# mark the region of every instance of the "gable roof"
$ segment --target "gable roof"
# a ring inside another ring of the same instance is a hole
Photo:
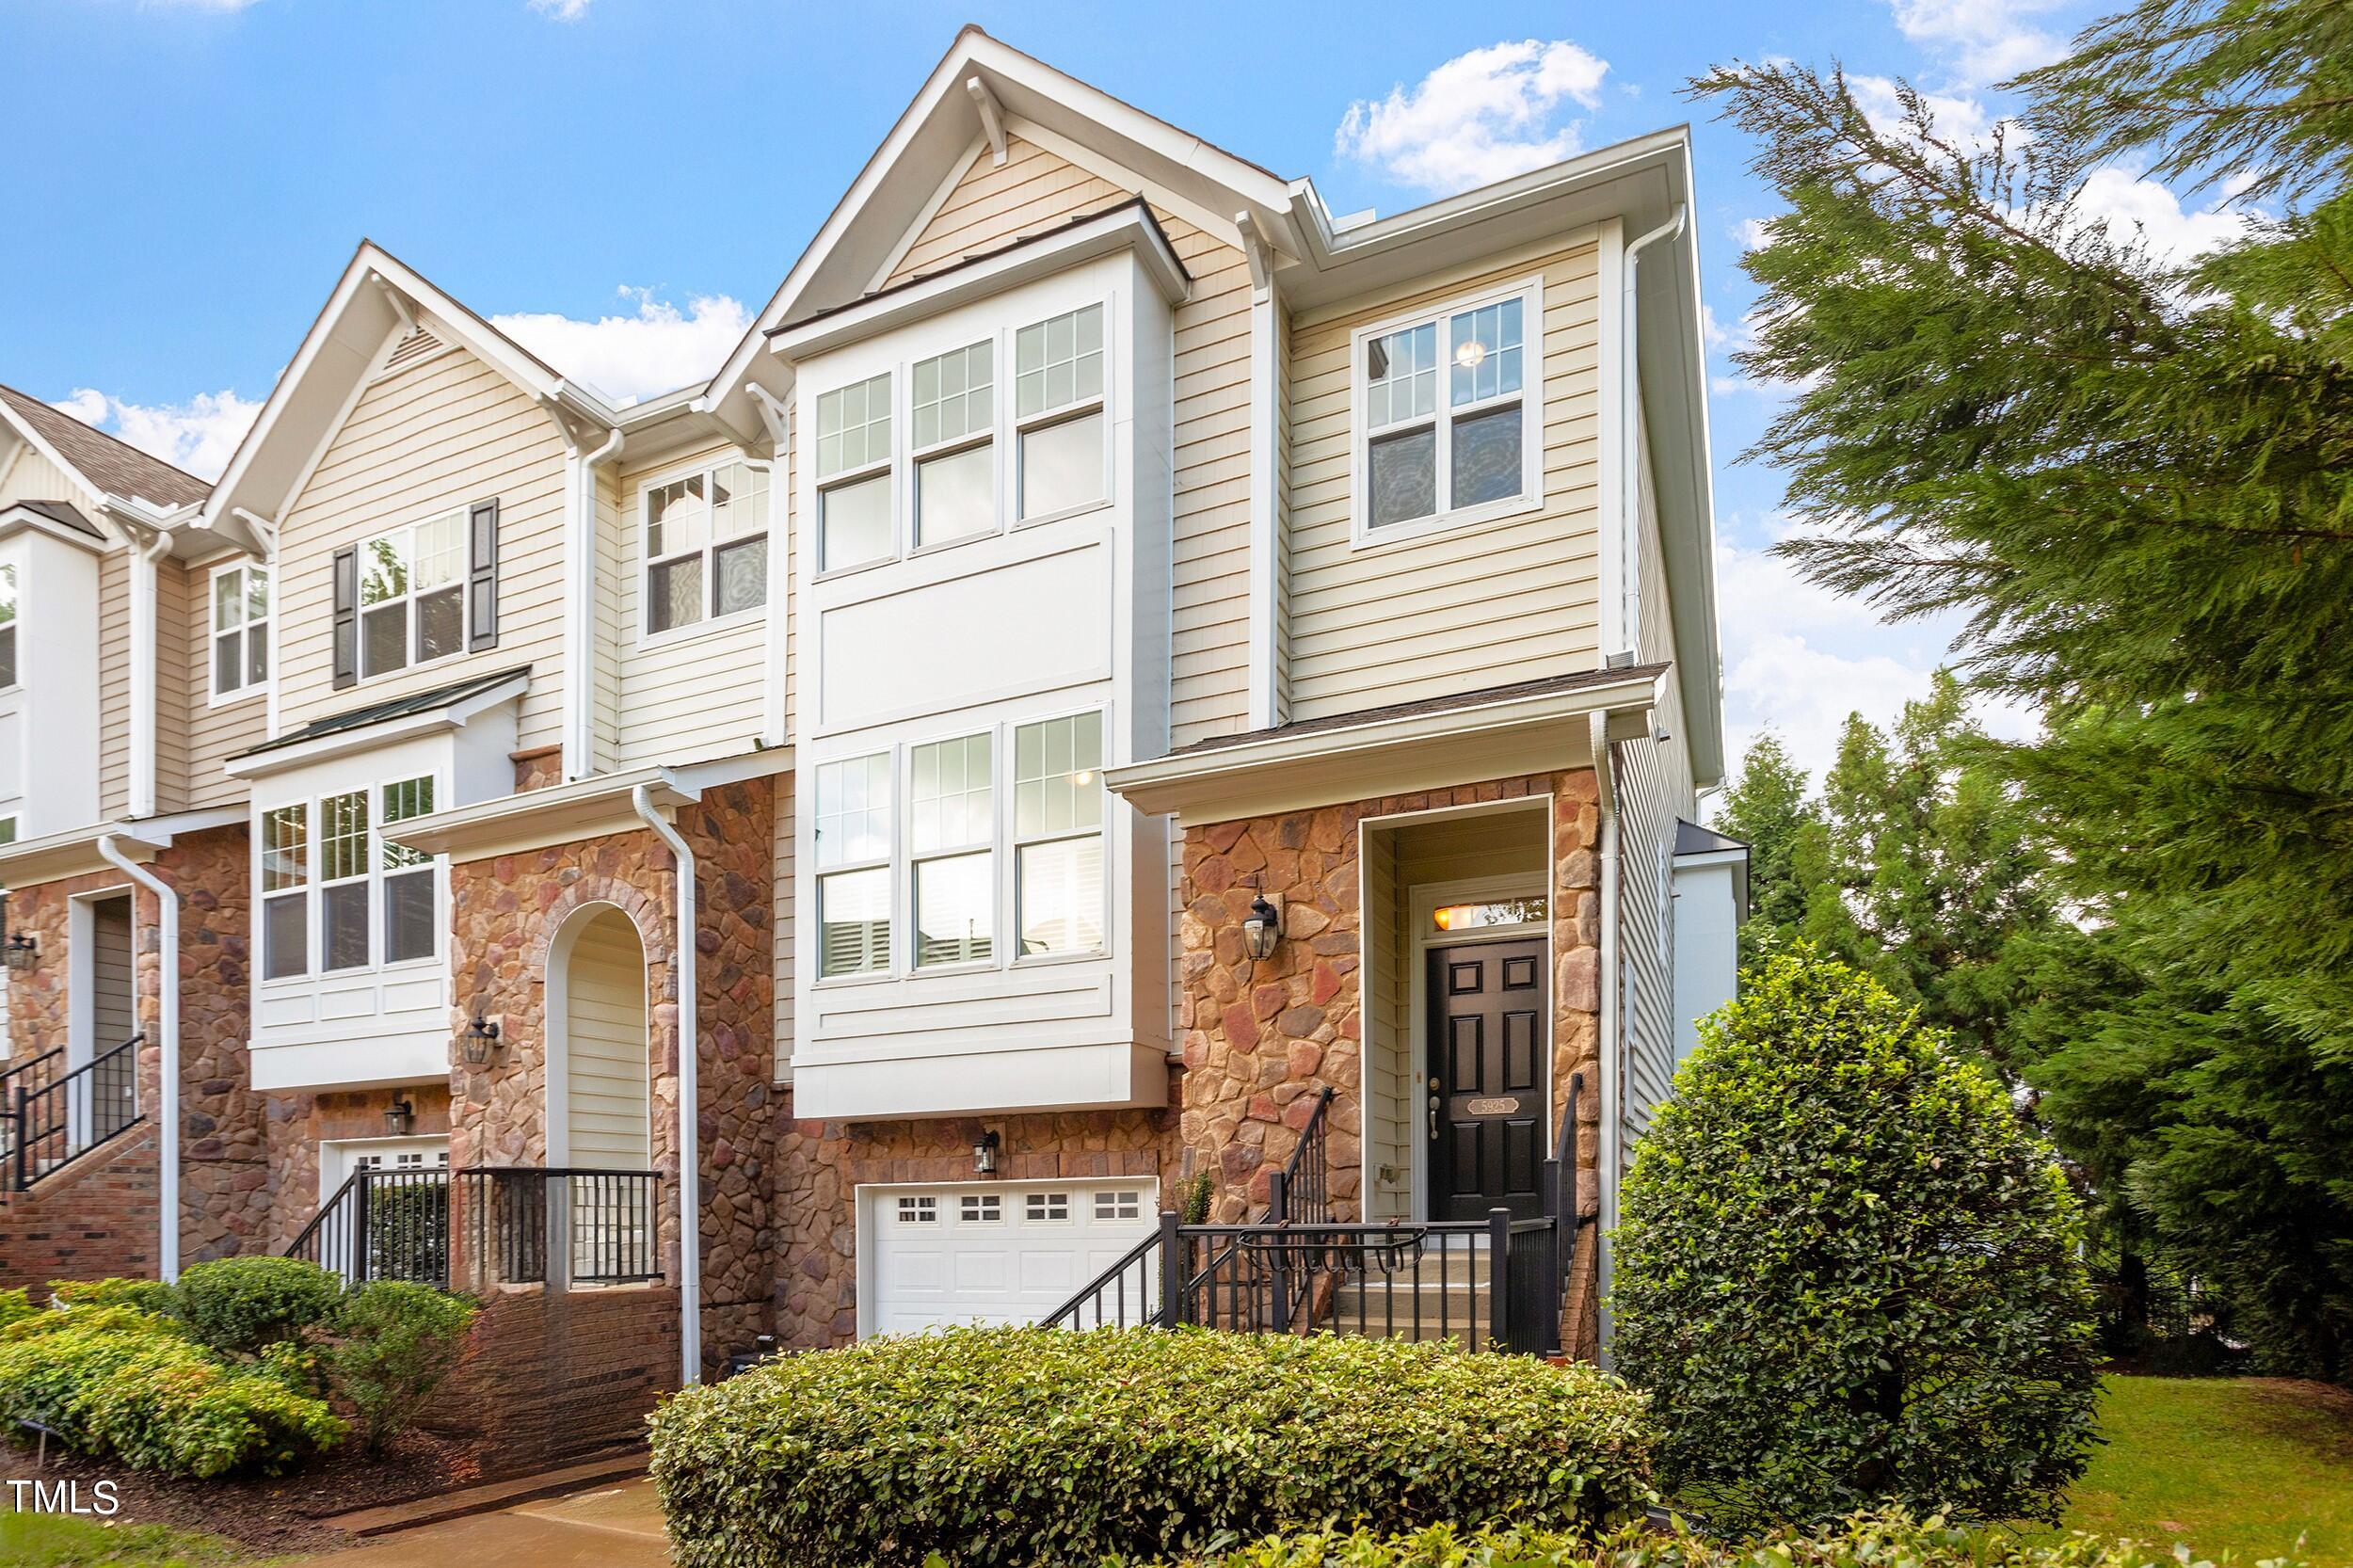
[[[204,481],[20,391],[0,384],[0,418],[82,479],[93,493],[139,499],[174,507],[202,501],[212,488]]]

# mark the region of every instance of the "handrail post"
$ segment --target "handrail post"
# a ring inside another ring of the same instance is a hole
[[[1499,1349],[1510,1349],[1510,1283],[1509,1256],[1512,1239],[1512,1212],[1507,1207],[1490,1208],[1488,1219],[1489,1268],[1489,1340]]]
[[[13,1162],[14,1166],[14,1191],[24,1191],[29,1185],[28,1174],[29,1166],[26,1148],[29,1119],[27,1089],[21,1082],[15,1086]]]
[[[353,1223],[351,1226],[351,1265],[349,1278],[354,1287],[364,1284],[369,1280],[369,1243],[372,1228],[371,1199],[373,1172],[360,1171],[359,1184],[353,1191]]]
[[[1161,1299],[1158,1314],[1159,1327],[1172,1330],[1185,1320],[1183,1298],[1185,1272],[1184,1250],[1180,1216],[1176,1210],[1165,1209],[1160,1213],[1160,1241]]]
[[[1287,1224],[1291,1217],[1289,1209],[1289,1179],[1286,1173],[1277,1170],[1269,1176],[1269,1221],[1277,1224]]]

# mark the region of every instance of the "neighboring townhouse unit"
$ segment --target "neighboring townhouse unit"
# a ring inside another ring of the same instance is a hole
[[[245,1152],[232,1196],[184,1184],[180,1253],[289,1248],[355,1272],[412,1272],[490,1289],[514,1324],[635,1348],[615,1374],[647,1390],[774,1337],[801,1347],[963,1320],[1083,1319],[1128,1286],[1173,1315],[1176,1245],[1283,1326],[1368,1327],[1367,1282],[1438,1255],[1431,1308],[1469,1313],[1512,1340],[1599,1347],[1598,1299],[1617,1177],[1669,1080],[1688,1021],[1729,994],[1741,846],[1689,825],[1722,763],[1705,393],[1687,136],[1671,130],[1385,219],[1334,220],[1317,196],[967,28],[712,381],[624,408],[541,361],[380,248],[361,246],[218,484],[68,540],[46,512],[40,543],[150,584],[169,744],[132,722],[122,764],[93,736],[101,804],[116,766],[133,792],[86,823],[41,818],[0,861],[13,897],[62,909],[102,839],[154,862],[179,894],[180,1055],[211,1074],[140,1108]],[[90,1032],[88,986],[51,971],[98,943],[85,912],[40,927],[31,984],[71,1005],[11,1005],[20,1041]],[[1268,1221],[1357,1228],[1310,1260],[1266,1238]],[[1567,1268],[1523,1293],[1522,1245]],[[1202,1187],[1208,1226],[1162,1231]]]

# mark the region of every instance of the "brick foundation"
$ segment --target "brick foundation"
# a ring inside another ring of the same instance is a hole
[[[24,1288],[41,1302],[48,1282],[120,1276],[153,1277],[157,1274],[157,1128],[147,1123],[23,1193],[0,1193],[0,1289]]]
[[[679,1295],[670,1287],[631,1287],[551,1292],[534,1288],[501,1292],[487,1303],[473,1328],[464,1359],[434,1399],[424,1423],[430,1430],[474,1440],[488,1478],[550,1469],[645,1437],[644,1420],[662,1396],[679,1387]]]

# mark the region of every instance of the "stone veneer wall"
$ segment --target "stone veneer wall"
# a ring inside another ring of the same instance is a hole
[[[446,1081],[430,1080],[412,1085],[361,1090],[266,1095],[266,1138],[270,1207],[264,1247],[250,1250],[281,1251],[294,1240],[329,1195],[321,1188],[321,1142],[385,1137],[385,1112],[395,1100],[407,1100],[412,1109],[411,1136],[444,1136],[450,1132],[450,1096]]]
[[[1261,818],[1190,826],[1186,831],[1178,1026],[1184,1060],[1182,1141],[1197,1156],[1214,1158],[1221,1185],[1212,1211],[1223,1221],[1243,1220],[1266,1201],[1268,1179],[1290,1155],[1322,1084],[1337,1091],[1327,1122],[1332,1197],[1339,1217],[1353,1219],[1361,1209],[1362,1048],[1359,824],[1368,819],[1546,794],[1552,795],[1553,1032],[1553,1104],[1562,1105],[1571,1073],[1587,1075],[1577,1139],[1587,1214],[1597,1214],[1599,1128],[1597,785],[1590,769],[1488,781]],[[1241,923],[1260,889],[1282,896],[1284,936],[1273,957],[1256,963],[1247,957]],[[1572,1350],[1589,1353],[1598,1339],[1590,1278],[1597,1251],[1582,1247],[1567,1337]]]
[[[676,1220],[679,1000],[674,963],[675,884],[670,852],[648,831],[637,829],[536,851],[452,865],[454,1038],[477,1010],[502,1025],[496,1058],[483,1068],[453,1068],[453,1165],[531,1164],[545,1160],[545,979],[549,948],[569,915],[590,904],[610,904],[630,917],[646,951],[653,1063],[653,1163],[667,1188],[662,1231],[664,1272],[675,1280],[679,1255]],[[712,1367],[770,1327],[773,1256],[768,1179],[773,997],[771,866],[776,780],[763,778],[715,788],[678,814],[678,826],[696,858],[703,1327],[706,1365]]]
[[[1001,1141],[995,1181],[1135,1176],[1159,1177],[1162,1205],[1176,1203],[1183,1164],[1173,1111],[1149,1110],[1005,1115],[878,1122],[794,1121],[790,1089],[781,1092],[776,1118],[775,1199],[783,1251],[776,1260],[775,1322],[779,1345],[799,1350],[848,1343],[857,1333],[856,1188],[864,1184],[973,1182],[972,1148],[984,1130],[996,1129]]]
[[[249,1088],[248,955],[249,885],[247,828],[235,824],[180,837],[147,868],[180,893],[180,1018],[182,1139],[182,1261],[190,1263],[247,1250],[269,1230],[271,1204],[263,1100]],[[9,889],[8,927],[33,935],[40,954],[33,970],[8,976],[8,998],[13,1051],[19,1060],[67,1043],[72,968],[71,907],[76,895],[129,890],[134,894],[135,1007],[146,1039],[137,1054],[140,1107],[152,1119],[161,1108],[160,985],[162,957],[156,899],[110,867],[81,876]],[[125,1203],[145,1205],[152,1229],[153,1195],[126,1189],[117,1195]],[[152,1272],[152,1236],[136,1268]],[[77,1179],[71,1169],[51,1179],[62,1183]]]

